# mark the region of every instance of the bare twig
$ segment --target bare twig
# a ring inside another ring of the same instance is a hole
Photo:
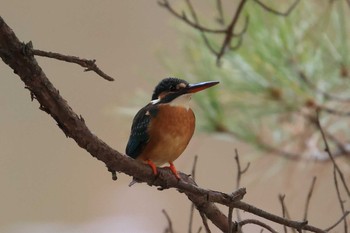
[[[336,163],[331,151],[326,137],[322,127],[320,123],[319,116],[319,110],[317,110],[317,124],[322,135],[323,140],[325,145],[325,150],[328,154],[333,164],[333,174],[335,187],[338,199],[339,204],[342,212],[343,217],[344,216],[346,212],[345,210],[344,203],[341,196],[338,183],[337,175],[337,173],[343,182],[343,186],[344,186],[346,190],[347,186],[345,182],[345,179],[342,172]],[[343,219],[344,225],[344,232],[346,233],[348,232],[348,228],[347,224],[346,217]]]
[[[282,209],[282,216],[285,217],[286,217],[286,210],[284,202],[285,195],[283,195],[279,194],[279,199]],[[287,228],[284,224],[283,229],[284,229],[284,233],[287,233]]]
[[[192,233],[192,229],[193,221],[194,211],[195,207],[193,203],[191,201],[190,216],[189,221],[189,225],[188,232],[191,233]],[[199,156],[195,155],[192,169],[191,174],[191,176],[194,182],[195,182],[195,174],[196,168],[198,157]]]
[[[103,78],[109,81],[114,81],[114,79],[108,75],[103,72],[96,64],[96,60],[81,59],[81,58],[74,56],[65,55],[58,53],[44,51],[36,49],[32,49],[32,51],[33,55],[51,58],[71,63],[74,63],[86,68],[84,71],[93,71]]]
[[[230,24],[227,26],[225,37],[220,50],[217,55],[217,64],[219,64],[220,60],[224,54],[227,49],[229,49],[233,36],[233,34],[235,27],[242,12],[245,4],[248,1],[246,0],[241,0],[233,17]]]
[[[241,168],[241,167],[238,151],[239,150],[235,149],[235,159],[237,167],[237,171],[236,184],[236,188],[237,190],[240,186],[240,183],[242,175],[249,169],[250,163],[250,162],[247,163],[244,169]]]
[[[194,8],[190,0],[186,0],[186,3],[190,11],[193,21],[188,18],[185,12],[180,13],[173,8],[170,4],[168,0],[159,0],[159,5],[163,7],[169,11],[173,15],[191,27],[195,29],[200,31],[203,40],[208,48],[216,57],[217,64],[219,65],[222,57],[229,50],[235,50],[239,48],[243,42],[243,38],[242,38],[246,31],[249,23],[249,17],[247,16],[242,30],[239,33],[235,32],[236,26],[243,11],[245,4],[248,0],[241,0],[238,4],[236,11],[234,12],[231,20],[229,24],[223,29],[215,29],[206,27],[201,24],[200,23]],[[297,0],[284,12],[280,12],[271,8],[259,0],[254,0],[258,5],[264,9],[269,12],[281,16],[288,16],[292,12],[299,2],[301,0]],[[219,49],[217,51],[210,43],[206,33],[216,34],[220,34],[224,35],[224,38]],[[224,22],[224,17],[223,8],[221,0],[216,0],[216,6],[219,16],[217,20],[222,27],[225,23]],[[231,45],[234,38],[237,38],[238,40],[235,45]]]
[[[236,183],[236,188],[237,190],[240,186],[241,178],[243,174],[247,171],[250,165],[250,162],[247,163],[245,168],[243,169],[241,169],[241,166],[238,151],[239,150],[235,149],[235,159],[237,168]],[[240,214],[238,209],[236,209],[237,220],[240,221],[241,221],[241,219]],[[229,219],[230,223],[232,220],[232,212],[231,214],[231,219]]]
[[[335,187],[338,200],[341,210],[343,215],[345,215],[346,211],[345,212],[344,201],[342,199],[341,194],[339,188],[337,176],[337,172],[335,166],[333,166],[333,174]],[[348,232],[347,228],[348,229],[346,218],[343,219],[344,227],[344,233],[346,233]]]
[[[200,212],[199,212],[202,219],[203,224],[206,231],[206,233],[211,233],[211,231],[208,224],[207,219],[207,218],[204,213]]]
[[[200,32],[203,40],[210,51],[215,55],[217,55],[217,53],[211,44],[208,38],[203,30],[199,29],[198,29]],[[197,25],[199,25],[199,20],[196,13],[194,8],[190,0],[186,0],[186,3],[190,11],[192,17]]]
[[[280,12],[271,8],[265,4],[263,3],[259,0],[255,0],[255,2],[261,6],[262,8],[271,13],[281,16],[288,16],[293,10],[297,5],[298,4],[300,0],[296,0],[285,12]]]
[[[167,220],[168,224],[167,228],[165,229],[164,233],[174,233],[174,232],[171,219],[166,211],[163,209],[162,212],[165,216]]]
[[[277,233],[277,231],[276,231],[270,226],[258,220],[254,219],[247,219],[243,220],[237,223],[241,227],[245,225],[250,224],[258,225],[264,228],[273,233]]]
[[[349,215],[350,211],[346,211],[342,217],[336,222],[332,225],[324,230],[324,231],[328,232],[334,228],[340,223]]]
[[[347,150],[346,144],[345,144],[339,140],[336,136],[329,132],[324,130],[325,135],[336,145],[337,149],[335,152],[332,152],[333,158],[334,158],[341,155],[348,155],[350,152],[348,148]],[[313,115],[305,114],[300,114],[304,117],[317,127],[318,130],[319,128],[319,124],[317,119],[318,118]]]
[[[344,175],[337,164],[334,159],[334,157],[329,147],[328,142],[326,138],[325,133],[320,123],[319,116],[319,110],[317,110],[317,112],[316,123],[321,133],[325,146],[325,150],[328,154],[333,164],[335,169],[338,173],[344,187],[347,193],[348,197],[350,197],[350,192],[349,188],[346,183]]]
[[[309,190],[306,201],[305,207],[303,220],[306,221],[307,221],[307,220],[309,205],[311,199],[315,184],[317,178],[314,176]]]
[[[312,232],[321,233],[325,233],[325,231],[319,228],[310,225],[309,226],[307,221],[300,221],[302,222],[292,220],[268,213],[265,211],[249,204],[242,201],[239,201],[234,204],[234,208],[238,208],[245,211],[261,217],[263,218],[274,222],[297,230],[307,230]],[[287,213],[286,216],[288,216]]]
[[[219,24],[223,25],[225,24],[224,17],[223,8],[221,0],[217,0],[216,3],[219,16],[218,16],[217,20]]]
[[[199,24],[196,21],[194,22],[188,19],[188,18],[185,13],[179,13],[172,7],[168,1],[169,0],[160,0],[158,3],[158,4],[166,9],[173,15],[195,29],[205,32],[209,33],[220,34],[225,34],[227,30],[223,29],[213,29],[205,27]]]
[[[229,25],[224,29],[213,29],[202,26],[199,22],[199,20],[192,4],[190,0],[186,0],[186,3],[190,11],[193,21],[189,20],[185,13],[178,13],[170,4],[168,0],[161,0],[157,3],[161,6],[168,10],[172,15],[181,20],[193,28],[200,31],[203,39],[206,45],[211,52],[216,56],[217,60],[217,64],[219,64],[221,59],[225,52],[229,49],[238,49],[242,42],[242,35],[246,32],[249,21],[247,17],[242,31],[238,33],[235,33],[235,28],[244,6],[247,0],[241,0],[233,17]],[[217,52],[210,43],[205,33],[220,34],[226,35],[219,50]],[[235,46],[231,46],[231,42],[234,37],[238,37],[238,41]],[[221,7],[221,0],[217,3],[219,8]]]
[[[228,211],[228,233],[232,233],[233,231],[232,217],[233,211],[233,206],[229,206]]]

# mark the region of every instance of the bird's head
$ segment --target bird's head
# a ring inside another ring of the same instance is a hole
[[[187,107],[192,94],[203,90],[213,86],[219,83],[218,81],[214,81],[202,82],[193,84],[189,84],[187,81],[180,79],[170,77],[172,78],[166,78],[161,81],[156,87],[153,93],[151,102],[155,104],[158,103],[164,103],[164,104],[168,103],[171,105],[177,105]]]

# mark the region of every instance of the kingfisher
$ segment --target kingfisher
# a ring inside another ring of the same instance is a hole
[[[154,175],[157,175],[157,167],[169,162],[169,168],[178,180],[181,179],[173,163],[184,151],[193,135],[195,128],[195,116],[189,104],[192,94],[203,90],[213,86],[219,83],[218,81],[212,81],[190,84],[186,81],[181,79],[170,77],[162,80],[154,89],[150,103],[138,111],[133,120],[130,136],[126,148],[126,154],[131,157],[147,164],[151,167]]]

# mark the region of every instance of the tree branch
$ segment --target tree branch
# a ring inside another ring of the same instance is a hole
[[[268,230],[273,233],[277,233],[278,232],[273,229],[273,228],[266,224],[258,220],[254,219],[246,219],[242,221],[241,221],[238,223],[240,226],[241,227],[248,224],[253,224],[258,225]]]
[[[234,29],[243,10],[244,6],[247,1],[248,0],[241,0],[233,17],[230,24],[228,26],[226,30],[227,34],[226,32],[225,37],[220,50],[217,55],[217,63],[219,63],[221,58],[224,54],[225,52],[230,46],[233,36]]]
[[[280,12],[269,7],[259,0],[255,0],[256,3],[260,5],[263,9],[271,13],[281,16],[288,16],[293,10],[297,5],[298,4],[300,0],[296,0],[285,12]]]
[[[223,29],[213,29],[205,27],[201,25],[195,19],[195,22],[190,21],[187,16],[184,12],[182,14],[177,12],[170,4],[168,1],[169,0],[160,0],[158,3],[160,6],[165,8],[166,9],[173,15],[195,29],[199,30],[203,32],[218,34],[225,34],[227,30]]]
[[[342,182],[345,189],[348,193],[348,197],[349,196],[349,190],[344,178],[343,174],[340,169],[335,160],[329,147],[328,142],[322,127],[320,123],[319,116],[319,110],[317,110],[317,126],[318,126],[322,136],[325,146],[325,150],[328,154],[333,164],[333,174],[334,182],[338,200],[342,213],[343,216],[347,215],[346,214],[347,211],[345,211],[344,202],[341,197],[341,196],[338,183],[337,174],[338,174],[341,179]],[[343,220],[344,224],[344,233],[348,233],[347,228],[348,228],[347,223],[346,216]]]
[[[306,201],[304,215],[303,220],[306,221],[307,221],[308,211],[310,202],[314,188],[316,181],[316,177],[314,176],[309,190]]]
[[[63,61],[70,63],[74,63],[86,68],[84,71],[93,71],[100,76],[105,79],[109,81],[114,81],[114,79],[105,73],[96,65],[96,61],[95,59],[91,60],[86,59],[82,59],[78,57],[74,56],[64,55],[59,53],[51,52],[44,51],[36,49],[33,49],[32,44],[30,41],[25,47],[25,51],[30,54],[30,53],[34,55],[39,56],[51,58]]]
[[[167,233],[174,233],[174,232],[171,219],[167,212],[163,209],[162,212],[166,218],[168,223],[168,225],[164,232]]]

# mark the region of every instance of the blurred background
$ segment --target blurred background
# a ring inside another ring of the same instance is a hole
[[[278,194],[286,194],[285,201],[292,219],[302,220],[307,194],[313,178],[317,177],[309,212],[309,223],[325,229],[342,216],[333,182],[333,167],[324,154],[319,132],[299,113],[312,115],[315,106],[346,111],[347,103],[332,102],[317,90],[321,89],[348,99],[349,73],[349,7],[345,1],[325,1],[321,4],[299,4],[289,17],[279,17],[266,13],[253,4],[247,6],[243,16],[249,13],[250,19],[242,44],[238,50],[225,54],[218,68],[215,57],[205,45],[199,33],[178,21],[155,1],[62,1],[58,2],[40,1],[1,1],[0,14],[23,42],[32,41],[34,48],[97,60],[97,65],[116,80],[110,83],[91,72],[84,72],[79,66],[37,56],[40,65],[50,80],[68,102],[75,112],[82,115],[90,129],[103,140],[120,152],[124,152],[133,116],[139,108],[149,102],[154,87],[163,77],[174,76],[193,82],[205,80],[220,80],[222,84],[194,99],[193,106],[198,122],[198,128],[190,144],[184,153],[175,163],[180,172],[190,173],[195,155],[198,155],[196,182],[202,187],[227,192],[235,190],[236,168],[233,150],[238,150],[242,164],[252,163],[243,177],[240,185],[247,188],[246,202],[278,215],[282,212],[278,198]],[[131,178],[120,173],[117,183],[113,181],[105,166],[79,147],[59,129],[53,119],[40,110],[37,101],[31,102],[29,92],[9,67],[0,62],[0,148],[0,232],[8,233],[37,232],[163,232],[167,225],[162,208],[170,215],[176,232],[187,232],[190,212],[190,203],[186,197],[173,190],[159,191],[144,184],[128,187]],[[348,118],[322,115],[326,130],[338,138],[330,144],[339,155],[336,160],[343,172],[348,183],[350,179],[349,158],[340,154],[336,141],[340,141],[346,148],[349,137]],[[209,1],[197,6],[204,23],[215,28],[215,4]],[[208,37],[213,46],[219,47],[223,36]],[[229,20],[236,5],[224,5],[225,13]],[[201,224],[200,217],[195,213],[194,232]],[[180,13],[187,6],[179,4],[174,6]],[[286,9],[292,1],[285,1],[281,8]],[[237,27],[244,28],[244,16]],[[304,81],[312,80],[313,88]],[[261,230],[247,227],[249,232]],[[344,206],[350,209],[349,200]],[[341,190],[347,201],[345,191]]]

